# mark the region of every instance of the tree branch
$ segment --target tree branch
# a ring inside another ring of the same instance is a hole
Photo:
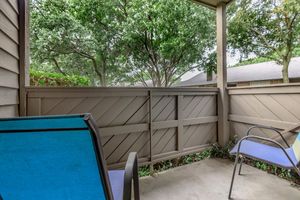
[[[59,66],[58,61],[54,58],[52,58],[52,59],[54,63],[54,64],[59,72],[65,76],[67,75]]]
[[[253,28],[251,28],[252,31],[256,33],[259,38],[261,39],[264,44],[265,47],[270,49],[277,53],[279,55],[281,55],[281,51],[280,53],[276,48],[271,45],[270,45],[268,41],[262,33]]]

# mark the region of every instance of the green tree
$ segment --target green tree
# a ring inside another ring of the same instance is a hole
[[[50,70],[69,75],[80,75],[90,77],[92,84],[104,86],[115,85],[121,82],[142,82],[147,86],[147,80],[151,80],[153,86],[168,87],[181,78],[183,74],[190,70],[204,68],[208,62],[210,67],[214,62],[213,49],[215,45],[215,19],[214,12],[194,4],[187,0],[84,0],[31,0],[31,35],[32,43],[31,50],[32,66],[38,70],[48,71]]]
[[[93,81],[96,85],[106,86],[112,82],[116,67],[113,51],[114,51],[114,31],[113,27],[107,28],[106,24],[102,23],[106,18],[112,16],[110,11],[113,7],[106,3],[112,1],[91,0],[87,1],[47,0],[31,1],[31,37],[32,43],[31,47],[32,57],[35,66],[45,63],[49,68],[49,63],[59,72],[64,74],[68,73],[82,75],[88,75],[92,80],[96,78],[98,81]]]
[[[71,57],[72,53],[66,46],[70,46],[71,37],[73,32],[84,32],[79,29],[84,27],[78,27],[78,22],[77,24],[68,13],[68,5],[64,1],[48,0],[36,0],[31,2],[30,6],[31,10],[31,25],[30,29],[31,33],[31,50],[32,66],[37,67],[44,64],[48,67],[50,66],[55,68],[55,70],[63,74],[66,74],[65,70],[65,64],[69,63],[65,57],[67,56]],[[66,10],[66,13],[61,11]]]
[[[243,56],[247,57],[249,54],[254,53],[256,56],[268,58],[275,61],[283,66],[282,73],[284,83],[289,83],[288,70],[289,64],[293,55],[294,49],[300,45],[300,7],[299,0],[237,0],[229,10],[230,15],[229,20],[229,43],[232,49],[238,50]]]
[[[213,12],[206,8],[194,4],[186,0],[132,0],[127,2],[124,13],[126,13],[126,18],[122,24],[123,29],[122,38],[125,64],[125,68],[129,70],[128,76],[143,83],[146,87],[149,83],[146,80],[152,80],[151,85],[157,87],[169,87],[188,71],[198,68],[203,68],[204,64],[211,55],[207,52],[212,52],[215,45],[215,16]]]
[[[93,68],[100,79],[101,85],[104,86],[110,85],[114,83],[119,80],[118,76],[122,76],[120,68],[121,63],[119,59],[120,53],[119,46],[118,46],[120,38],[120,31],[118,25],[122,15],[117,8],[119,5],[119,0],[84,0],[86,1],[78,0],[70,0],[72,3],[72,14],[80,24],[88,30],[89,30],[91,38],[87,38],[87,40],[91,40],[92,44],[87,43],[92,50],[87,54],[92,63]]]

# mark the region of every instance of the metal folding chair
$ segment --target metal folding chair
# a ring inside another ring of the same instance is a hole
[[[285,133],[293,131],[299,129],[300,125],[297,125],[283,132],[281,132],[273,127],[259,126],[254,126],[249,128],[247,132],[246,136],[241,139],[230,152],[231,155],[236,155],[231,183],[228,198],[231,199],[232,190],[235,176],[236,172],[237,165],[240,161],[239,175],[241,174],[242,164],[245,156],[246,157],[261,161],[287,169],[293,169],[300,175],[300,171],[299,167],[300,163],[300,132],[291,148],[290,146],[283,136]],[[257,128],[262,129],[267,129],[273,131],[278,134],[283,141],[287,147],[286,148],[276,141],[271,139],[253,135],[250,134],[252,130]],[[259,141],[272,143],[272,146],[267,144],[261,143]]]

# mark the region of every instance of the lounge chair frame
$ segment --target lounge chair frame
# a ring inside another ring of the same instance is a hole
[[[140,198],[139,190],[138,169],[138,160],[137,153],[133,152],[132,151],[129,155],[125,168],[124,183],[123,200],[131,200],[132,194],[132,183],[133,181],[134,198],[135,200],[139,200]],[[95,141],[97,141],[97,145],[96,146],[97,150],[99,153],[99,159],[101,162],[101,166],[100,166],[105,173],[104,178],[108,193],[109,194],[107,198],[113,200],[113,197],[110,185],[108,176],[108,172],[105,166],[107,166],[104,158],[103,153],[102,147],[100,139],[100,135],[99,131],[94,127],[97,127],[95,122],[91,116],[90,114],[85,114],[84,119],[88,125],[92,133],[93,132],[95,136]]]
[[[99,173],[103,181],[105,191],[106,199],[110,200],[114,200],[109,179],[108,174],[107,166],[103,152],[100,138],[100,134],[98,130],[95,122],[90,113],[86,113],[88,114],[73,115],[83,117],[83,119],[86,123],[93,139],[93,143],[95,150],[98,165]],[[132,185],[134,186],[133,191],[134,189],[134,199],[139,200],[140,198],[139,190],[138,169],[138,160],[137,153],[131,152],[126,163],[125,170],[124,181],[123,200],[132,200]],[[10,120],[31,119],[48,118],[48,117],[20,117],[17,118],[0,119],[0,121]],[[7,133],[12,132],[27,132],[27,130],[9,130],[11,131],[0,131],[0,135],[3,132]],[[42,131],[42,130],[46,131],[50,130],[54,131],[55,130],[59,131],[60,130],[65,130],[62,128],[60,129],[43,129],[41,130],[35,129],[35,131]],[[55,118],[64,117],[64,114],[59,116],[48,116],[51,118]],[[80,128],[74,128],[74,130],[80,130]],[[4,199],[0,195],[0,200]],[[70,131],[70,128],[66,129]],[[71,114],[67,116],[72,116]]]
[[[297,124],[297,125],[290,128],[282,132],[281,132],[277,129],[273,127],[258,125],[253,126],[248,129],[247,132],[246,136],[241,139],[238,143],[238,147],[235,160],[233,172],[231,182],[228,198],[229,199],[231,199],[232,190],[236,172],[237,164],[240,163],[239,174],[240,176],[241,174],[242,164],[244,160],[244,157],[251,157],[247,155],[243,155],[240,151],[240,146],[241,148],[242,141],[249,139],[254,139],[259,140],[265,142],[269,142],[278,147],[282,150],[288,159],[291,163],[293,167],[293,168],[297,173],[300,177],[300,169],[295,165],[283,146],[278,142],[272,139],[267,138],[253,135],[250,135],[250,132],[254,129],[262,129],[271,130],[279,134],[280,137],[287,146],[289,148],[290,146],[283,136],[285,133],[292,132],[300,128],[300,124]],[[255,159],[259,159],[257,158],[252,158]]]

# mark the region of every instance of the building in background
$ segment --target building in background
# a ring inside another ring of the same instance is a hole
[[[235,67],[228,68],[227,72],[228,74],[228,86],[232,87],[237,86],[249,86],[262,85],[277,84],[282,83],[282,66],[278,65],[274,60],[270,62],[266,62]],[[192,87],[211,86],[215,86],[217,78],[216,74],[211,77],[207,76],[207,73],[202,72],[188,80],[179,83],[174,86],[179,87]],[[292,58],[289,68],[289,72],[290,82],[293,83],[300,82],[300,57]]]

